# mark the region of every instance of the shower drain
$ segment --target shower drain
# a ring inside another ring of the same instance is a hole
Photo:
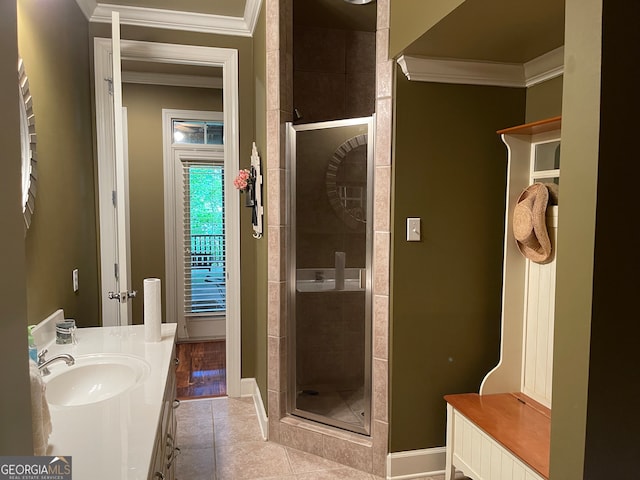
[[[306,389],[308,390],[303,390],[299,392],[299,394],[306,395],[315,396],[319,395],[319,392],[316,390]]]

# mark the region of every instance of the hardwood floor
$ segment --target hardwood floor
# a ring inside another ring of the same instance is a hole
[[[176,371],[177,381],[177,398],[182,399],[187,399],[226,396],[226,355],[225,340],[191,343],[178,343],[176,347],[179,363]]]

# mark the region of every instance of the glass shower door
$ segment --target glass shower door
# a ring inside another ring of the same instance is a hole
[[[289,251],[290,279],[290,359],[289,412],[307,419],[368,435],[370,431],[371,378],[371,264],[372,242],[373,117],[288,126],[291,176],[291,247]]]

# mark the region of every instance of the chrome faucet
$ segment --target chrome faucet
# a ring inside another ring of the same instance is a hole
[[[57,361],[64,360],[68,366],[74,365],[75,361],[74,357],[68,354],[60,354],[48,360],[45,359],[45,356],[48,351],[49,350],[45,349],[38,353],[38,360],[37,364],[42,376],[50,375],[50,371],[47,367],[51,364]]]

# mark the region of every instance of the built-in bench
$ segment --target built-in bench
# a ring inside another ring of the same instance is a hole
[[[447,430],[448,442],[446,480],[453,480],[456,467],[472,478],[483,479],[549,479],[550,428],[551,410],[522,393],[513,393],[482,395],[471,393],[445,396],[449,410]]]

